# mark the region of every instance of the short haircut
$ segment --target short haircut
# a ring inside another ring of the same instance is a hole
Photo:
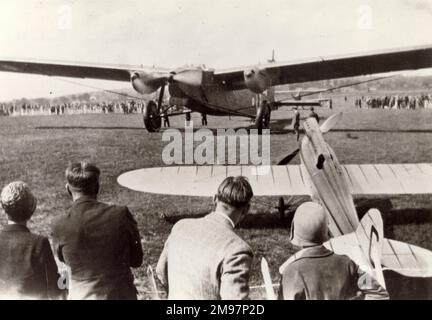
[[[82,161],[84,162],[69,163],[69,164],[65,172],[65,176],[67,181],[70,186],[78,191],[88,194],[91,194],[97,192],[96,187],[99,183],[100,171],[96,165]]]
[[[10,183],[6,186],[3,189],[0,196],[0,203],[7,215],[9,219],[15,222],[23,222],[29,220],[33,214],[36,208],[37,201],[27,184],[21,181],[17,181]]]
[[[240,176],[235,177],[231,176],[225,179],[220,185],[217,192],[217,199],[222,202],[236,208],[241,208],[247,205],[250,201],[253,196],[252,188],[246,177]]]

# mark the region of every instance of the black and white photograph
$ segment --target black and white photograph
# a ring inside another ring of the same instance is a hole
[[[0,300],[167,300],[163,315],[209,318],[213,315],[264,315],[270,310],[264,300],[432,300],[432,1],[428,0],[238,0],[234,1],[188,0],[0,0]],[[187,305],[191,300],[230,300],[222,305]],[[249,300],[237,305],[235,300]]]

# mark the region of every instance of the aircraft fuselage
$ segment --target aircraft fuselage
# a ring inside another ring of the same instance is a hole
[[[233,90],[224,85],[216,84],[204,85],[199,87],[195,87],[178,84],[169,84],[170,97],[170,105],[183,105],[196,112],[202,112],[211,115],[220,116],[233,115],[242,116],[251,118],[255,117],[263,95],[253,93],[248,89]]]
[[[311,190],[312,200],[318,202],[325,207],[329,216],[330,230],[333,236],[337,236],[350,233],[355,231],[359,223],[359,221],[348,181],[348,177],[332,149],[325,141],[319,126],[314,118],[308,118],[303,124],[306,134],[301,143],[300,152],[302,171]]]

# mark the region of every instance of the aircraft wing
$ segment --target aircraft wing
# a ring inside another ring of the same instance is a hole
[[[241,175],[246,176],[251,184],[255,195],[269,196],[274,195],[308,195],[309,191],[303,179],[300,166],[265,166],[261,167],[253,166],[174,166],[154,168],[148,168],[131,171],[124,173],[118,177],[118,183],[121,185],[136,191],[163,194],[193,196],[214,196],[220,183],[227,177]]]
[[[389,269],[409,277],[432,277],[432,253],[428,250],[413,245],[398,241],[385,238],[383,240],[382,256],[381,259],[384,270]],[[354,233],[349,234],[333,238],[324,244],[328,249],[334,251],[335,253],[349,256],[356,264],[363,268],[368,265],[357,238]]]
[[[303,176],[299,165],[246,166],[219,166],[175,166],[148,168],[140,169],[124,173],[118,177],[118,184],[136,191],[163,194],[193,196],[213,196],[222,180],[229,176],[242,175],[248,177],[255,195],[260,196],[310,195],[310,190]],[[353,195],[391,195],[414,194],[432,194],[432,164],[378,164],[346,165],[342,166],[350,186]]]
[[[268,63],[257,67],[266,70],[270,77],[272,85],[286,84],[354,76],[403,70],[411,70],[432,67],[432,45],[427,46],[411,47],[393,50],[325,58],[319,58],[283,63]],[[151,68],[140,66],[99,64],[93,63],[79,63],[56,61],[0,59],[0,71],[80,78],[89,78],[122,81],[130,81],[130,73],[136,71],[143,71],[156,74],[166,74],[171,70],[164,68]],[[256,67],[256,66],[247,66],[228,69],[215,70],[214,75],[215,80],[229,85],[234,89],[245,88],[244,79],[244,71]]]
[[[130,82],[131,73],[135,71],[159,72],[163,73],[169,69],[142,67],[144,66],[121,65],[114,65],[91,63],[79,63],[58,61],[26,60],[0,59],[0,71],[6,72],[23,73],[35,74],[53,76],[80,78],[90,78],[104,80],[125,81]]]
[[[428,163],[420,163],[418,164],[379,164],[343,165],[344,170],[347,175],[352,195],[391,195],[414,194],[432,194],[432,164]]]
[[[413,70],[432,67],[432,45],[424,46],[410,47],[392,50],[369,52],[361,54],[348,55],[324,58],[320,57],[301,61],[274,63],[268,63],[256,66],[240,67],[236,68],[215,70],[215,78],[222,82],[230,84],[235,89],[245,88],[244,81],[244,71],[256,67],[267,72],[271,79],[272,86],[278,85],[322,80],[357,76],[378,73],[406,70]]]

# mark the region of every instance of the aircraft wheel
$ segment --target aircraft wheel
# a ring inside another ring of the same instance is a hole
[[[260,107],[257,112],[257,114],[255,120],[255,125],[258,130],[258,134],[260,135],[262,134],[264,115],[265,117],[263,108]]]
[[[160,130],[162,124],[162,120],[159,114],[158,107],[155,101],[151,100],[147,104],[144,109],[144,115],[143,117],[144,125],[148,132],[156,132]]]
[[[264,117],[264,119],[263,124],[264,128],[268,129],[270,127],[270,123],[271,113],[270,110]]]
[[[278,205],[277,207],[279,214],[280,220],[282,220],[282,222],[285,218],[285,208],[286,210],[284,199],[283,197],[280,197],[278,201]]]

